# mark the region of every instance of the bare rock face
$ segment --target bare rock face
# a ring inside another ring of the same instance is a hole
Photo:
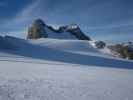
[[[79,26],[75,24],[70,24],[72,25],[62,26],[60,27],[58,31],[61,32],[68,32],[76,37],[77,39],[82,40],[91,40],[91,38],[84,34],[81,30]]]
[[[95,45],[98,49],[103,49],[106,45],[106,43],[102,41],[97,41],[96,40]]]
[[[31,27],[28,28],[28,32],[27,39],[36,39],[44,37],[44,38],[48,37],[48,36],[45,31],[45,26],[46,26],[44,22],[40,19],[36,19],[38,20],[35,20],[31,26]]]
[[[110,50],[111,50],[115,53],[117,53],[119,57],[128,59],[133,60],[133,43],[129,42],[130,43],[121,44],[117,44],[109,46]]]

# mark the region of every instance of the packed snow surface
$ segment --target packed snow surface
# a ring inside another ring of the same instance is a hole
[[[95,48],[94,47],[91,42],[78,40],[66,40],[50,39],[28,40],[23,40],[15,38],[10,37],[6,37],[6,41],[11,44],[10,48],[3,48],[3,45],[0,49],[0,100],[133,100],[133,62],[127,60],[117,59],[111,56],[111,54],[104,52]]]

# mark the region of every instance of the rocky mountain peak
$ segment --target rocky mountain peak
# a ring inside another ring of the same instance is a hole
[[[43,20],[40,19],[36,19],[33,23],[32,25],[37,26],[41,26],[42,27],[46,26],[46,25]]]
[[[27,38],[30,39],[36,39],[44,37],[46,37],[44,38],[48,37],[47,32],[46,34],[45,28],[46,24],[42,21],[44,20],[38,19],[36,20],[35,20],[31,26],[31,27],[28,28],[28,33]]]
[[[76,24],[71,24],[67,26],[67,29],[72,29],[70,30],[74,29],[73,30],[75,29],[79,29],[79,26]]]
[[[72,37],[72,40],[74,36],[75,39],[84,40],[91,40],[90,37],[89,37],[82,32],[80,28],[77,24],[72,24],[64,26],[59,27],[59,29],[55,29],[51,26],[46,25],[43,20],[39,19],[35,20],[31,26],[31,27],[28,28],[28,34],[27,38],[30,39],[46,38],[49,37],[47,38],[51,37],[50,38],[54,36],[54,37],[58,38],[59,36],[59,38],[63,37],[65,40],[65,35],[67,39],[68,35],[70,40]],[[63,34],[58,34],[61,33]]]

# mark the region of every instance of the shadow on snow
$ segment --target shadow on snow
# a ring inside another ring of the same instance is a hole
[[[85,65],[94,66],[105,67],[120,68],[129,69],[133,69],[133,62],[126,61],[122,60],[118,60],[111,58],[106,58],[97,56],[87,55],[73,53],[65,51],[61,51],[56,49],[45,47],[47,46],[40,46],[32,44],[29,43],[24,41],[23,43],[22,40],[19,46],[15,46],[18,48],[14,50],[6,49],[7,50],[2,50],[0,51],[5,52],[21,56],[34,58],[35,59],[47,60],[51,61],[55,61],[67,63],[76,64]],[[20,41],[18,40],[19,43]],[[16,42],[17,44],[17,41],[15,41]]]

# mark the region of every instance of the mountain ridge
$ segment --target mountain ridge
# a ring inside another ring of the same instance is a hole
[[[32,24],[30,28],[29,26],[27,38],[30,39],[46,38],[52,38],[67,39],[72,39],[87,40],[91,40],[91,38],[84,33],[82,31],[78,25],[74,24],[67,25],[65,26],[61,26],[57,29],[55,29],[51,26],[48,25],[44,23],[44,21],[40,19],[36,19]]]

